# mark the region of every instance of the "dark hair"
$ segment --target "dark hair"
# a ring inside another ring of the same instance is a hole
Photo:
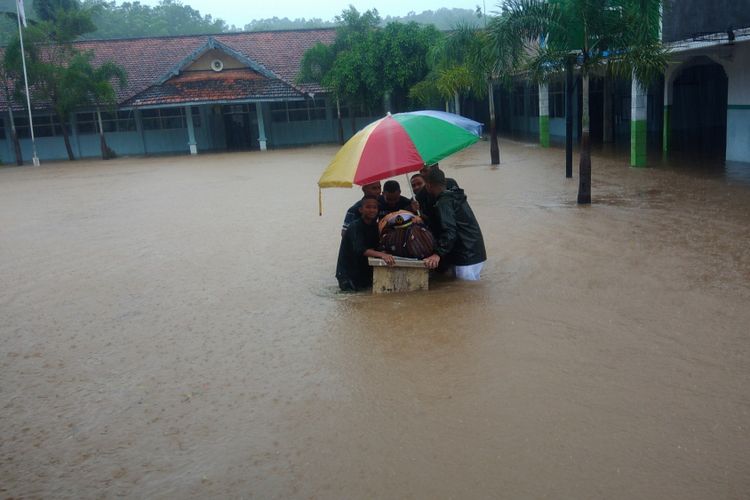
[[[424,176],[420,173],[418,173],[411,176],[410,180],[414,180],[415,178],[419,177],[424,179]]]
[[[362,203],[363,203],[367,200],[373,200],[377,202],[379,202],[378,199],[378,197],[373,195],[366,195],[362,197],[361,202]]]
[[[392,193],[399,192],[400,190],[400,186],[398,182],[394,180],[388,180],[383,186],[383,192],[386,193]]]
[[[437,168],[431,168],[429,172],[427,173],[425,181],[430,184],[444,186],[446,185],[446,180],[445,175],[441,169]]]

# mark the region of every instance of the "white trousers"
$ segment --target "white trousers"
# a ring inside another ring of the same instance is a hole
[[[454,273],[457,279],[471,281],[475,281],[480,279],[480,274],[484,264],[483,262],[477,264],[465,266],[454,266]]]

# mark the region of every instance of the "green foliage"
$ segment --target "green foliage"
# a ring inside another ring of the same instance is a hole
[[[39,16],[49,17],[30,26],[24,30],[26,65],[33,102],[48,104],[60,120],[69,157],[73,159],[67,132],[67,122],[71,113],[80,107],[101,105],[113,107],[116,103],[113,81],[121,87],[125,85],[126,77],[124,70],[110,61],[95,68],[92,64],[93,53],[76,51],[72,43],[82,35],[93,30],[89,9],[77,5],[67,10],[55,4],[37,2]],[[16,100],[21,101],[19,94],[24,87],[22,80],[20,40],[15,36],[5,51],[5,68],[15,78]]]
[[[376,109],[385,95],[391,95],[398,101],[406,100],[409,87],[424,78],[427,72],[426,55],[429,48],[440,36],[439,32],[432,26],[420,26],[415,23],[404,24],[390,23],[383,28],[379,28],[380,18],[376,10],[360,13],[353,6],[336,18],[339,24],[335,41],[331,46],[319,44],[308,50],[303,58],[298,82],[318,82],[339,97],[358,107]]]
[[[509,22],[495,30],[497,35],[503,30],[525,39],[530,50],[527,67],[534,79],[544,81],[552,74],[560,72],[569,58],[576,58],[576,64],[585,75],[606,71],[629,77],[634,72],[642,82],[648,83],[663,72],[667,64],[667,52],[660,42],[658,35],[660,0],[507,0],[503,10]]]
[[[222,19],[215,19],[209,15],[202,15],[196,10],[178,0],[162,0],[155,6],[144,5],[137,1],[133,2],[124,2],[119,5],[114,1],[86,0],[85,5],[92,10],[92,18],[97,28],[93,34],[94,38],[114,38],[216,33],[227,31],[235,28],[228,26]]]

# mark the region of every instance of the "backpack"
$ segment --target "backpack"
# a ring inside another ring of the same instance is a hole
[[[406,230],[406,250],[409,257],[420,259],[423,259],[433,254],[435,244],[433,235],[427,227],[422,224],[413,224]]]

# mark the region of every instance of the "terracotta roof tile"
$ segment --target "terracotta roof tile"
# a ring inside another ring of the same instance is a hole
[[[166,96],[171,90],[159,84],[159,80],[189,56],[208,42],[211,37],[253,60],[279,77],[280,81],[273,84],[266,82],[262,84],[236,83],[231,87],[234,92],[249,91],[255,98],[275,98],[301,94],[293,89],[311,93],[319,93],[324,90],[317,85],[298,85],[295,81],[304,52],[318,42],[329,44],[335,39],[335,29],[313,29],[281,31],[233,33],[227,34],[81,41],[75,44],[78,49],[94,52],[94,65],[110,60],[122,66],[128,74],[128,82],[125,88],[118,91],[118,102],[122,105],[148,90],[151,101],[155,103],[160,93]],[[207,98],[209,89],[213,89],[218,99],[224,99],[225,92],[220,90],[220,81],[212,80],[202,86],[201,95]],[[187,81],[179,84],[173,83],[173,88],[188,89]],[[0,95],[0,109],[6,109],[5,97]]]

